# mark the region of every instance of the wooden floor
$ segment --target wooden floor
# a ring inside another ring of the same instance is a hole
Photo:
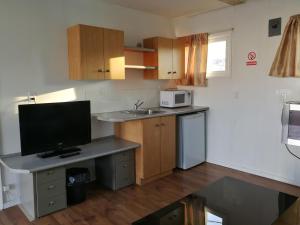
[[[117,192],[98,190],[91,190],[87,200],[83,203],[66,209],[34,221],[30,223],[17,206],[13,207],[0,212],[0,225],[27,225],[31,224],[38,225],[108,225],[114,224],[119,225],[128,225],[144,216],[173,202],[182,198],[191,193],[196,191],[225,176],[234,177],[249,182],[298,196],[300,196],[300,188],[275,181],[226,168],[212,164],[207,163],[187,171],[177,171],[172,175],[146,185],[142,187],[135,186],[123,189]]]

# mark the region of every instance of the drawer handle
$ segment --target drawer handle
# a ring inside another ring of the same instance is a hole
[[[160,126],[165,126],[165,124],[163,123],[161,123]]]
[[[50,207],[55,205],[55,201],[50,201],[48,204],[49,208]]]
[[[102,69],[98,69],[99,74],[100,73],[104,71]]]
[[[54,173],[54,171],[52,170],[50,171],[49,172],[48,170],[47,175],[53,175]]]
[[[157,124],[154,126],[159,127],[160,127],[160,124]]]
[[[109,73],[110,71],[108,68],[105,72]]]
[[[168,72],[168,74],[171,74],[173,72]]]
[[[174,71],[173,74],[176,74],[178,72]]]
[[[48,187],[48,191],[49,190],[55,189],[56,186],[54,185],[49,185]]]

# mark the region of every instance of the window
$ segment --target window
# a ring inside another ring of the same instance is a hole
[[[206,221],[206,225],[221,225],[223,224],[223,220],[222,218],[215,215],[209,212],[206,212],[206,217],[205,215]]]
[[[225,32],[221,33],[209,35],[208,46],[208,50],[207,71],[207,78],[218,77],[225,77],[230,76],[231,72],[231,32]]]
[[[222,225],[226,224],[224,220],[224,217],[212,210],[206,207],[205,208],[205,225]]]

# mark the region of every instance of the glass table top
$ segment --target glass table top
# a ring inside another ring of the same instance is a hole
[[[228,177],[225,177],[206,187],[152,214],[140,220],[133,223],[133,225],[300,225],[300,204],[298,199],[294,196],[252,184],[239,180]]]

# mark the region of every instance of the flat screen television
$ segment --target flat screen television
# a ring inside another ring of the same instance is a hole
[[[83,145],[91,142],[91,124],[90,101],[75,101],[73,102],[53,103],[39,104],[19,105],[19,120],[21,144],[21,155],[23,156],[31,154],[50,152],[54,152],[58,153],[76,146]],[[39,155],[43,158],[42,154]]]

